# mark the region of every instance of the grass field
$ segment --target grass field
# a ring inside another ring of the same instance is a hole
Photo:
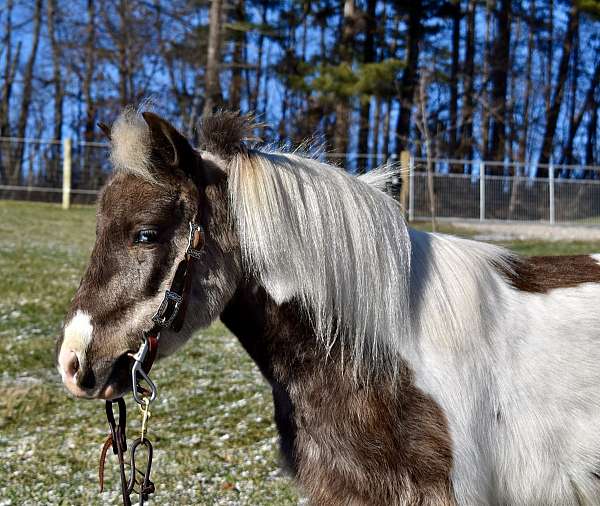
[[[54,342],[68,303],[76,288],[92,244],[94,235],[94,210],[86,206],[66,212],[53,205],[0,201],[0,504],[119,504],[114,457],[109,457],[106,492],[98,494],[97,467],[100,447],[106,434],[103,406],[100,402],[75,401],[65,394],[53,365]],[[271,418],[272,411],[269,388],[236,341],[219,323],[199,334],[177,355],[159,363],[152,374],[159,386],[159,399],[155,405],[150,423],[150,434],[156,448],[153,475],[157,488],[154,504],[292,505],[299,500],[288,479],[278,471],[275,430]],[[600,243],[542,243],[529,241],[506,244],[524,254],[556,254],[600,252]],[[139,426],[136,407],[128,400],[130,438],[135,437]]]

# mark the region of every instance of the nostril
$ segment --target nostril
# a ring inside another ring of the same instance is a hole
[[[80,366],[79,360],[77,355],[74,351],[70,350],[62,349],[60,352],[58,362],[61,369],[65,376],[70,379],[73,379],[79,370]]]
[[[76,354],[74,353],[71,361],[69,365],[68,373],[69,375],[74,377],[77,373],[78,372],[80,367],[79,360]]]

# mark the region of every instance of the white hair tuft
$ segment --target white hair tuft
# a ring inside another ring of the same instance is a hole
[[[150,132],[147,124],[139,112],[132,107],[127,107],[119,116],[113,125],[111,131],[111,160],[114,166],[117,171],[125,171],[146,179],[155,180],[151,170],[152,165],[151,160],[151,141]]]

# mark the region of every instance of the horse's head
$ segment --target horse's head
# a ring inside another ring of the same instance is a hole
[[[193,220],[202,226],[202,259],[194,261],[194,282],[189,294],[187,317],[180,333],[165,331],[161,333],[160,354],[169,354],[186,341],[194,328],[207,325],[218,316],[235,289],[241,276],[239,245],[228,217],[225,172],[219,168],[219,159],[201,156],[173,126],[152,113],[136,114],[130,111],[123,114],[113,126],[110,134],[115,171],[99,197],[95,243],[88,266],[67,315],[63,332],[57,344],[57,362],[64,383],[70,392],[79,397],[116,398],[130,388],[131,354],[139,348],[144,332],[152,327],[152,316],[156,312],[186,250],[189,223]]]

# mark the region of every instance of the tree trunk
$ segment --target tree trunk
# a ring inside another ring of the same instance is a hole
[[[531,25],[535,21],[536,7],[536,1],[532,0],[530,13],[531,17],[531,23],[528,28],[528,42],[527,49],[528,53],[526,64],[526,84],[524,98],[524,102],[522,108],[522,125],[517,158],[523,165],[528,159],[526,150],[529,131],[530,119],[530,106],[532,91],[532,71],[535,35],[535,27]]]
[[[475,105],[475,92],[474,88],[475,80],[475,38],[476,0],[469,0],[467,11],[467,31],[465,44],[464,83],[464,104],[462,110],[462,118],[459,132],[460,144],[459,157],[469,159],[473,159],[473,125]]]
[[[6,16],[5,34],[3,39],[3,43],[5,48],[5,65],[3,75],[3,83],[2,94],[0,102],[0,137],[6,137],[10,136],[10,118],[9,114],[11,93],[16,69],[16,65],[20,56],[20,43],[17,47],[16,55],[14,60],[12,54],[12,20],[13,0],[7,0],[5,16]],[[8,183],[8,179],[12,160],[12,151],[10,143],[0,143],[0,184]]]
[[[388,98],[385,105],[385,112],[383,122],[383,134],[382,132],[383,146],[380,151],[385,158],[388,159],[390,155],[390,139],[391,121],[392,99]]]
[[[54,129],[53,138],[56,140],[61,140],[62,136],[63,110],[63,84],[61,72],[61,53],[59,44],[56,37],[55,28],[55,24],[57,16],[56,9],[56,0],[48,0],[47,9],[47,28],[51,46],[53,73],[54,97]]]
[[[61,53],[59,44],[56,37],[55,24],[57,16],[55,0],[48,0],[47,9],[47,30],[51,48],[53,71],[54,99],[54,120],[53,138],[60,141],[62,137],[63,109],[63,83],[61,71]],[[59,180],[59,172],[58,159],[49,160],[45,176],[48,181],[53,184],[57,184]]]
[[[127,0],[120,0],[118,5],[117,12],[119,20],[119,32],[116,34],[118,50],[118,59],[119,89],[120,104],[123,108],[130,104],[130,96],[132,92],[129,86],[130,80],[130,63],[128,57],[129,44],[128,43],[128,22],[129,8]]]
[[[246,31],[242,32],[238,30],[233,35],[232,42],[233,46],[232,57],[232,75],[230,84],[228,105],[231,110],[240,110],[242,86],[242,72],[241,70],[243,62],[243,46],[246,35]],[[241,24],[245,21],[245,7],[244,0],[237,0],[234,7],[234,21]]]
[[[455,158],[457,154],[458,113],[458,82],[460,42],[461,8],[460,0],[452,0],[452,50],[450,80],[449,128],[448,155],[451,158]]]
[[[250,92],[249,88],[249,105],[251,112],[257,112],[258,108],[260,86],[262,78],[264,41],[265,37],[262,29],[259,35],[256,68],[256,73],[254,86]],[[262,2],[262,11],[261,20],[262,26],[266,25],[268,9],[268,2]],[[250,86],[250,82],[248,78],[248,86]]]
[[[5,65],[3,75],[3,81],[2,95],[0,105],[0,136],[5,137],[10,135],[10,120],[9,116],[10,104],[10,100],[17,59],[13,61],[12,52],[12,20],[13,0],[7,0],[5,16],[6,16],[5,35],[3,41],[6,53],[5,58]]]
[[[530,7],[530,23],[528,27],[528,35],[526,69],[525,74],[526,86],[524,94],[524,102],[522,108],[522,116],[520,136],[518,142],[518,150],[516,160],[521,164],[514,166],[513,178],[509,208],[509,219],[513,218],[515,210],[519,204],[519,192],[521,185],[521,175],[527,176],[525,169],[528,159],[526,150],[529,130],[530,118],[530,102],[532,90],[532,70],[535,28],[533,24],[535,20],[536,8],[536,1],[532,0]]]
[[[573,163],[573,152],[574,140],[581,123],[586,112],[589,111],[593,114],[598,112],[593,109],[596,107],[594,97],[600,81],[600,62],[598,62],[591,80],[583,102],[578,112],[575,115],[574,106],[571,112],[571,116],[568,142],[565,150],[565,154],[564,158],[566,163]],[[587,146],[593,146],[592,138],[588,138]]]
[[[570,11],[567,29],[563,45],[563,50],[558,71],[556,87],[553,93],[549,109],[546,112],[546,121],[540,158],[539,162],[542,164],[548,164],[552,156],[554,138],[560,111],[563,102],[565,77],[567,73],[575,36],[579,26],[579,14],[576,5],[573,4]],[[538,176],[543,178],[548,177],[548,171],[547,167],[538,167]]]
[[[380,126],[381,118],[381,105],[382,107],[380,96],[375,98],[374,108],[375,114],[373,122],[373,141],[369,152],[370,156],[370,164],[371,168],[377,167],[381,163],[381,159],[379,149]],[[385,158],[383,161],[386,162]]]
[[[489,154],[490,114],[492,108],[491,103],[491,95],[489,90],[490,68],[490,62],[492,58],[491,53],[490,41],[491,37],[491,24],[492,14],[495,4],[495,0],[486,0],[486,17],[484,43],[484,57],[482,75],[482,86],[481,95],[483,100],[482,121],[481,129],[482,133],[482,141],[480,150],[482,158],[486,159]]]
[[[86,40],[85,45],[84,56],[85,60],[84,65],[84,73],[82,85],[82,91],[85,104],[85,110],[84,133],[83,137],[85,141],[93,141],[94,137],[96,114],[96,107],[92,91],[92,85],[96,63],[95,58],[96,19],[94,0],[87,0]]]
[[[222,21],[223,5],[222,0],[211,0],[211,4],[209,18],[209,25],[208,46],[205,79],[205,100],[203,110],[203,116],[207,116],[213,113],[215,109],[222,100],[219,73],[221,53],[220,49]]]
[[[508,151],[507,155],[509,161],[514,161],[514,165],[509,168],[509,176],[512,176],[512,182],[508,213],[508,218],[512,219],[518,201],[521,171],[518,163],[520,134],[519,125],[522,123],[516,120],[517,108],[517,91],[518,67],[517,63],[518,52],[521,36],[522,19],[518,17],[517,21],[514,39],[514,46],[510,52],[510,63],[509,68],[511,69],[510,84],[510,103],[509,120],[510,130],[508,138]],[[527,35],[531,38],[532,33],[531,26]],[[531,56],[528,52],[528,64]],[[526,68],[530,65],[526,64]]]
[[[339,64],[352,65],[352,55],[353,39],[355,32],[355,16],[356,16],[354,0],[344,0],[343,9],[343,16],[341,34],[338,47],[339,55]],[[335,110],[335,121],[333,147],[336,153],[346,154],[348,150],[349,140],[349,134],[350,106],[348,97],[344,96],[337,97],[337,104]],[[346,161],[345,155],[344,158],[339,159],[340,163],[345,167]]]
[[[409,12],[408,19],[405,66],[400,85],[400,92],[399,96],[400,108],[397,121],[396,134],[397,138],[396,151],[399,157],[402,150],[406,149],[410,132],[410,122],[415,92],[418,81],[418,70],[420,40],[423,36],[423,9],[422,0],[413,0],[408,5]]]
[[[434,155],[432,151],[433,148],[432,143],[431,134],[429,130],[428,105],[427,90],[428,80],[425,75],[422,75],[419,82],[419,119],[417,123],[424,143],[426,160],[427,184],[432,230],[435,233],[437,228],[436,209],[436,197],[433,162]]]
[[[546,83],[544,96],[545,100],[545,110],[547,111],[551,108],[552,94],[554,51],[554,0],[548,0],[549,2],[548,8],[549,12],[547,17],[548,27],[548,36],[546,54]]]
[[[366,64],[375,62],[375,33],[377,29],[376,18],[376,12],[377,0],[367,0],[367,7],[365,29],[365,38],[363,52],[363,64]],[[359,131],[359,137],[358,150],[359,154],[365,154],[369,153],[369,139],[371,108],[371,96],[367,97],[361,97],[360,108]],[[364,172],[365,168],[370,166],[368,158],[359,158],[358,163],[358,168],[359,172]]]
[[[485,158],[503,162],[505,157],[506,137],[507,95],[510,43],[510,22],[511,0],[501,0],[501,6],[496,16],[497,32],[493,49],[493,59],[494,63],[491,70],[492,93],[490,131],[490,145],[488,154]],[[503,167],[490,167],[490,173],[502,175]]]
[[[23,85],[21,93],[21,102],[16,131],[16,136],[20,138],[24,138],[26,134],[33,89],[33,72],[40,38],[42,11],[42,0],[36,0],[34,9],[33,20],[34,26],[30,53],[23,74]],[[20,185],[22,181],[22,165],[24,149],[24,145],[20,144],[17,149],[17,154],[10,179],[10,184],[16,185]]]
[[[596,95],[594,92],[590,105],[590,109],[592,112],[588,125],[587,141],[585,159],[585,164],[589,166],[596,165],[597,163],[594,150],[597,144],[598,136],[597,137],[598,125],[598,109],[600,105],[596,99]],[[598,173],[590,170],[585,176],[591,178],[597,177]]]

